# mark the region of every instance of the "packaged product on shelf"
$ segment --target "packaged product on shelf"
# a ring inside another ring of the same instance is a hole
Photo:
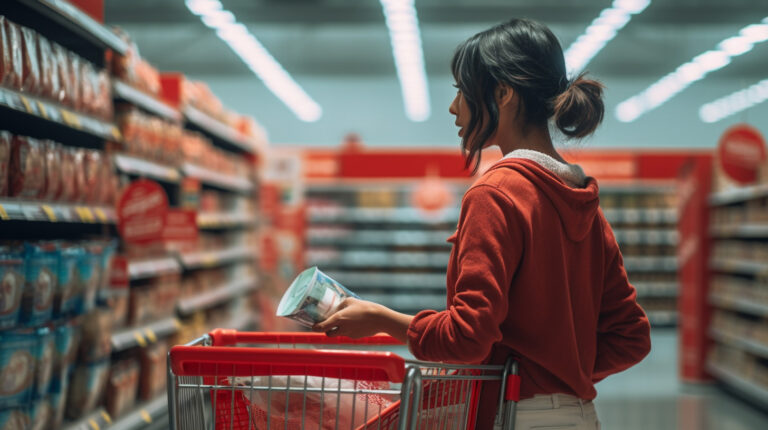
[[[49,140],[47,141],[42,141],[44,153],[45,173],[45,184],[41,193],[40,197],[48,201],[56,199],[60,193],[62,184],[61,169],[61,151],[58,143]]]
[[[14,409],[0,410],[0,429],[19,430],[27,429],[30,424],[30,419],[27,410],[19,408]]]
[[[149,321],[152,316],[152,307],[154,295],[154,287],[150,286],[134,286],[130,288],[129,311],[128,323],[133,326],[140,325]]]
[[[80,56],[68,50],[67,55],[68,60],[67,65],[70,80],[69,87],[71,89],[70,102],[72,108],[77,111],[81,110],[82,106],[81,65],[82,60]]]
[[[21,316],[21,323],[30,326],[35,326],[45,323],[51,318],[53,307],[53,295],[58,286],[58,252],[57,245],[51,241],[42,243],[26,243],[24,247],[26,274],[26,281],[22,295]]]
[[[78,174],[76,171],[77,167],[75,154],[77,150],[75,148],[61,147],[59,148],[60,156],[60,175],[61,181],[59,193],[57,196],[57,200],[67,202],[74,202],[77,191],[77,180],[76,175]]]
[[[12,135],[6,131],[0,131],[0,197],[9,195],[9,172],[11,157],[11,145]]]
[[[31,330],[19,330],[19,331],[0,333],[0,409],[19,407],[29,404],[34,394],[35,372],[35,358],[37,350],[37,339],[35,333]]]
[[[71,148],[73,164],[73,170],[72,174],[73,180],[73,194],[71,202],[83,202],[87,193],[86,186],[86,150],[81,148]]]
[[[73,81],[70,72],[70,65],[68,51],[60,45],[52,41],[53,63],[54,73],[56,73],[59,87],[54,100],[66,106],[72,106]]]
[[[79,82],[81,102],[81,107],[84,112],[95,113],[96,97],[98,89],[98,82],[96,72],[93,65],[88,61],[81,58],[79,64],[79,70],[80,78]]]
[[[96,244],[87,244],[79,255],[77,264],[78,286],[78,299],[76,309],[77,314],[87,313],[94,308],[100,281],[100,268],[101,248]]]
[[[89,363],[108,358],[111,352],[111,345],[112,321],[111,316],[107,310],[97,309],[87,314],[83,319],[81,335],[79,347],[79,362],[84,362]]]
[[[3,23],[3,28],[6,34],[7,40],[7,45],[9,53],[9,63],[7,63],[6,76],[3,83],[8,87],[15,89],[19,89],[21,85],[22,73],[21,31],[18,25],[4,18]]]
[[[0,85],[5,86],[10,86],[9,79],[9,75],[11,72],[11,51],[9,45],[8,34],[6,30],[6,22],[7,20],[4,16],[0,15]]]
[[[50,429],[57,429],[62,428],[64,420],[68,390],[68,384],[64,387],[64,391],[53,393],[49,396],[52,410]]]
[[[44,397],[36,400],[30,409],[30,423],[29,430],[46,430],[50,428],[53,416],[53,410],[50,398],[48,397]]]
[[[166,361],[168,350],[168,344],[162,341],[144,348],[140,350],[141,372],[139,394],[143,400],[150,400],[158,396],[165,390],[166,384]]]
[[[97,202],[101,192],[102,185],[101,181],[104,162],[101,151],[95,150],[85,150],[84,157],[84,192],[81,193],[81,198],[83,202],[93,203]]]
[[[39,33],[37,36],[37,57],[40,70],[40,94],[44,97],[53,100],[57,100],[60,85],[59,78],[55,65],[55,58],[52,46],[50,41]]]
[[[132,408],[135,402],[139,385],[139,366],[135,359],[125,359],[112,363],[110,374],[107,384],[106,393],[106,408],[111,417],[119,417]]]
[[[80,284],[78,270],[78,262],[84,252],[80,246],[71,244],[61,244],[58,256],[58,287],[54,295],[54,316],[68,315],[74,312],[80,299],[78,295],[82,293],[79,290]]]
[[[75,368],[69,385],[69,389],[67,397],[66,416],[71,419],[78,419],[94,409],[101,402],[109,373],[109,360],[104,360],[99,362],[86,364],[78,364]]]
[[[105,120],[111,120],[114,114],[113,110],[112,95],[111,83],[109,75],[106,70],[101,70],[97,73],[96,80],[96,87],[97,89],[94,110],[95,108],[95,114]]]
[[[21,304],[22,295],[26,277],[26,271],[24,265],[24,254],[18,247],[11,245],[0,245],[0,330],[13,327],[18,323]]]
[[[49,391],[51,385],[54,361],[55,359],[55,334],[49,328],[45,327],[36,330],[37,340],[38,344],[36,353],[35,388],[35,393],[37,397],[44,397]]]
[[[45,183],[45,176],[43,146],[39,140],[23,136],[13,136],[11,143],[11,159],[9,168],[10,190],[9,195],[13,197],[30,198],[35,198],[39,195],[43,188]]]
[[[38,47],[37,43],[38,39],[37,34],[34,30],[26,27],[20,27],[21,37],[22,68],[21,91],[36,94],[40,93],[40,68],[38,62]]]
[[[56,326],[53,331],[54,335],[55,346],[53,359],[52,382],[50,392],[55,393],[62,391],[62,387],[76,359],[78,350],[80,334],[80,330],[73,320]]]

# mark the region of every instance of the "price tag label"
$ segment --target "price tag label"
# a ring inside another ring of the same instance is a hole
[[[152,423],[152,419],[150,415],[146,410],[142,409],[140,412],[140,414],[143,420],[148,424]]]
[[[25,110],[29,113],[34,115],[38,115],[37,109],[35,104],[32,103],[28,98],[23,95],[20,95],[20,99],[23,105]]]
[[[66,124],[74,128],[81,129],[82,125],[78,116],[72,112],[62,109],[61,112],[63,120]]]
[[[50,119],[49,118],[47,111],[47,110],[42,102],[38,101],[37,100],[36,105],[41,116],[46,119]]]
[[[108,219],[104,211],[100,208],[95,208],[94,211],[95,214],[97,219],[102,223],[107,223]]]
[[[112,136],[115,140],[121,140],[121,134],[120,130],[116,127],[115,126],[111,126],[111,128],[110,132]]]
[[[147,344],[146,340],[143,336],[139,331],[135,331],[133,334],[135,339],[140,347],[145,347]]]
[[[112,422],[110,415],[105,411],[101,411],[101,415],[107,424],[111,424]]]
[[[47,217],[50,222],[57,222],[57,218],[55,213],[52,207],[48,205],[41,205],[41,210],[45,213]]]
[[[147,328],[144,333],[145,335],[147,340],[152,343],[157,342],[157,337],[153,330],[151,328]]]
[[[0,204],[0,219],[5,220],[9,220],[10,218],[4,207]]]
[[[219,260],[215,255],[206,255],[202,258],[201,263],[202,265],[208,267],[213,266],[217,264]]]
[[[100,430],[100,427],[98,423],[95,419],[90,419],[88,422],[90,427],[94,430]]]
[[[61,111],[55,108],[53,108],[49,110],[48,109],[47,114],[50,120],[57,122],[62,122],[63,120]]]
[[[95,220],[94,216],[89,207],[79,207],[75,209],[78,213],[82,221],[89,223],[93,223],[96,221]]]

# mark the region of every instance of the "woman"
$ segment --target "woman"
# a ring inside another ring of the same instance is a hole
[[[494,165],[464,194],[457,231],[448,240],[454,244],[447,270],[447,311],[424,311],[411,317],[367,301],[347,299],[333,316],[315,326],[315,330],[355,338],[385,332],[407,343],[415,358],[432,361],[503,364],[509,355],[518,359],[522,383],[516,429],[549,428],[597,429],[599,425],[592,401],[596,395],[595,382],[638,363],[650,351],[649,324],[624,270],[622,257],[609,224],[598,207],[598,187],[594,178],[586,177],[579,166],[567,163],[555,150],[549,132],[550,121],[567,137],[581,138],[592,134],[603,118],[602,84],[580,76],[571,81],[567,78],[563,54],[557,39],[545,25],[529,20],[515,19],[473,36],[458,47],[451,63],[458,93],[449,110],[455,117],[468,165],[478,166],[482,149],[496,145],[505,157]],[[495,401],[484,398],[478,418],[478,429],[492,428]],[[488,388],[483,396],[499,393]]]

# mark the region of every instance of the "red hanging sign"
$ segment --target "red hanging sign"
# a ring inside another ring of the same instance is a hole
[[[165,218],[168,211],[168,201],[166,193],[160,185],[155,182],[143,179],[132,182],[122,193],[117,206],[118,229],[121,236],[127,243],[142,244],[152,243],[161,239],[165,223]]]
[[[742,184],[749,184],[755,182],[759,166],[766,160],[766,144],[765,140],[759,131],[753,127],[746,124],[738,124],[728,129],[721,137],[718,143],[718,161],[723,171],[733,180]]]

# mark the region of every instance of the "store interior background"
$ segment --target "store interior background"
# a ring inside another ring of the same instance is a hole
[[[139,46],[142,56],[162,70],[179,70],[206,83],[229,107],[254,116],[266,128],[272,147],[339,147],[346,133],[355,132],[368,148],[458,148],[459,142],[448,107],[455,95],[449,64],[454,48],[465,39],[509,17],[530,17],[548,24],[566,49],[603,8],[611,6],[608,0],[567,1],[557,0],[418,0],[416,4],[429,85],[431,116],[422,123],[407,119],[379,2],[352,0],[258,0],[230,0],[223,2],[323,109],[322,119],[313,123],[302,122],[264,86],[232,51],[179,2],[132,1],[128,2],[107,1],[106,20],[127,30]],[[698,115],[700,106],[766,78],[768,43],[758,44],[750,53],[736,58],[726,67],[711,74],[632,123],[616,120],[616,104],[638,93],[680,65],[751,23],[757,23],[768,15],[765,3],[752,0],[654,0],[644,12],[634,17],[586,67],[591,76],[605,83],[605,121],[593,136],[581,142],[565,142],[563,147],[640,150],[715,149],[719,135],[733,124],[747,122],[767,134],[768,102],[712,124],[703,122]],[[678,340],[675,328],[657,328],[653,332],[654,351],[640,366],[600,383],[598,406],[604,429],[755,429],[768,427],[764,404],[750,405],[710,384],[682,384],[678,377]]]

